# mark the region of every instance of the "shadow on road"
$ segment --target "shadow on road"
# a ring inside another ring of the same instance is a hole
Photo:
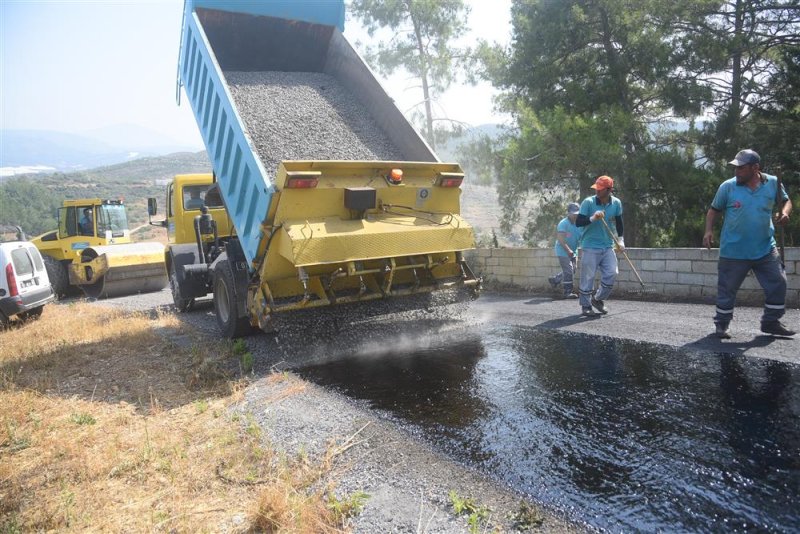
[[[701,350],[741,356],[747,355],[748,350],[756,348],[764,348],[779,340],[788,340],[793,339],[766,335],[757,335],[749,341],[739,340],[734,339],[726,340],[719,339],[713,334],[710,334],[691,342],[684,344],[681,348],[689,350]]]

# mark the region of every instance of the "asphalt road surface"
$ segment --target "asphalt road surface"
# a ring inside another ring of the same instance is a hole
[[[721,340],[713,335],[713,304],[682,304],[609,299],[606,303],[610,311],[607,315],[591,318],[581,317],[579,304],[574,300],[555,300],[548,296],[539,296],[483,293],[479,299],[470,303],[467,313],[461,313],[459,319],[465,328],[487,322],[551,329],[661,344],[693,351],[703,351],[766,358],[800,364],[800,334],[788,339],[763,334],[759,331],[762,308],[737,306],[730,329],[733,339]],[[135,310],[171,309],[171,295],[168,289],[159,292],[104,300],[97,303]],[[194,311],[180,315],[183,319],[202,331],[218,336],[211,300],[199,301]],[[256,335],[247,338],[248,344],[254,352],[268,351],[272,336]],[[800,309],[788,309],[782,321],[791,329],[800,331]]]

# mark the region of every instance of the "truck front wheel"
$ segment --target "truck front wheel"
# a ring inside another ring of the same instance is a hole
[[[191,310],[195,302],[194,298],[185,298],[181,289],[180,283],[177,275],[175,263],[173,262],[170,268],[170,284],[174,305],[179,312],[186,312]]]
[[[238,317],[238,303],[232,270],[228,260],[223,260],[218,262],[214,270],[214,281],[213,302],[217,322],[223,335],[229,338],[242,337],[252,332],[252,328],[247,317]]]

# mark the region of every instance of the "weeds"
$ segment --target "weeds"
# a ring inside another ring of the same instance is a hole
[[[329,492],[327,496],[327,506],[332,512],[337,523],[344,526],[349,518],[359,515],[370,495],[362,491],[358,491],[345,498],[339,500],[333,492]]]
[[[482,526],[488,526],[490,514],[490,510],[486,507],[476,505],[472,499],[459,496],[456,492],[451,490],[448,495],[456,515],[466,515],[470,534],[477,534],[480,530]]]
[[[518,510],[513,516],[514,523],[519,530],[523,531],[527,531],[539,528],[544,522],[544,518],[539,510],[535,507],[523,501],[521,502]]]
[[[84,413],[72,413],[70,416],[70,421],[78,425],[93,425],[97,422],[95,418],[90,414]]]

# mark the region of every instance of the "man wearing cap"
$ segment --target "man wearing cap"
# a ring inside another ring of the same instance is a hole
[[[754,150],[741,150],[729,164],[735,166],[735,176],[721,184],[707,213],[703,243],[706,248],[710,248],[713,242],[713,226],[721,212],[724,217],[721,235],[718,268],[718,288],[714,320],[717,337],[728,340],[731,336],[728,329],[733,316],[736,295],[749,270],[753,271],[765,294],[765,302],[761,322],[761,331],[772,335],[791,336],[795,333],[780,322],[780,318],[784,315],[787,279],[775,242],[772,212],[778,198],[782,199],[783,207],[775,217],[777,224],[785,225],[788,221],[793,206],[784,188],[778,189],[777,177],[760,172],[760,157]]]
[[[615,243],[607,220],[613,220],[619,249],[624,249],[622,206],[621,201],[612,195],[614,182],[612,178],[604,175],[599,177],[591,187],[596,190],[596,194],[583,200],[576,222],[576,226],[583,229],[581,240],[581,261],[579,295],[583,316],[595,316],[592,306],[601,314],[608,314],[608,308],[604,302],[610,295],[618,273],[617,259],[614,250]],[[594,278],[598,270],[601,272],[600,285],[593,295]]]
[[[555,253],[561,267],[561,271],[548,279],[553,288],[563,283],[564,299],[574,299],[579,297],[573,290],[573,278],[576,266],[578,240],[581,232],[575,224],[580,208],[579,204],[571,201],[567,207],[567,215],[557,224],[557,237],[555,243]]]

